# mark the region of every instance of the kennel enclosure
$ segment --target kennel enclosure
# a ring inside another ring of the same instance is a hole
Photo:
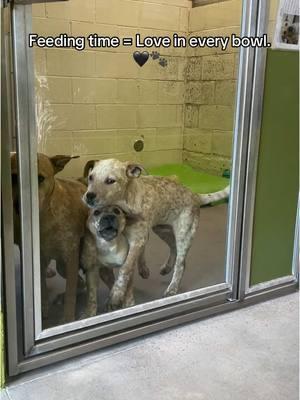
[[[274,52],[265,48],[241,48],[237,54],[216,55],[220,61],[232,80],[237,79],[237,89],[225,79],[217,79],[218,67],[200,73],[196,53],[173,57],[190,59],[182,78],[181,60],[173,60],[171,54],[161,55],[169,64],[165,67],[153,62],[151,70],[145,69],[135,94],[140,102],[145,91],[140,90],[141,85],[147,86],[147,93],[161,94],[152,101],[147,98],[139,108],[139,116],[136,120],[135,107],[127,97],[122,104],[115,104],[114,92],[102,81],[98,84],[112,103],[103,104],[98,92],[93,89],[91,80],[84,83],[72,63],[82,58],[85,68],[92,68],[94,58],[102,77],[111,78],[105,68],[105,62],[116,57],[113,53],[89,53],[81,55],[54,51],[45,58],[27,47],[28,34],[32,31],[33,13],[39,13],[42,24],[46,1],[40,9],[35,9],[31,1],[15,1],[2,7],[2,81],[4,93],[2,107],[2,243],[4,266],[6,342],[9,375],[11,376],[58,361],[162,329],[240,307],[259,300],[291,291],[297,287],[299,259],[299,215],[296,220],[297,198],[297,142],[297,93],[293,90],[291,130],[288,146],[291,157],[278,170],[290,200],[276,224],[282,224],[286,243],[277,270],[265,267],[271,260],[273,250],[265,236],[272,234],[270,223],[283,204],[279,196],[274,196],[274,207],[268,208],[266,189],[274,194],[277,181],[273,175],[274,161],[263,157],[269,150],[277,154],[284,141],[279,130],[272,139],[266,132],[272,127],[272,113],[281,111],[275,96],[276,87],[291,86],[291,76],[285,76],[280,69],[275,70],[274,64],[290,63],[294,81],[298,79],[294,67],[298,53]],[[84,155],[71,173],[78,177],[82,170],[82,163],[91,156],[84,151],[88,143],[76,138],[84,133],[75,131],[80,126],[89,133],[89,145],[102,147],[104,155],[115,154],[121,159],[129,155],[153,169],[160,167],[162,159],[168,164],[186,164],[193,167],[208,166],[207,174],[231,168],[230,197],[228,206],[225,267],[222,281],[168,298],[158,299],[139,304],[134,307],[47,328],[43,327],[41,312],[38,193],[36,151],[59,152],[64,142],[71,152],[75,149]],[[45,76],[45,59],[50,79],[59,73],[58,68],[66,68],[65,74],[70,74],[75,85],[73,110],[78,118],[68,114],[71,107],[63,105],[69,91],[67,80],[61,80],[60,103],[42,105],[53,110],[55,131],[65,131],[65,136],[44,138],[39,129],[44,124],[43,111],[37,112],[38,96],[49,90],[43,87],[43,81],[36,86],[35,71],[39,67],[41,77]],[[242,2],[240,34],[244,36],[260,36],[268,31],[273,2],[254,0]],[[15,141],[18,158],[21,217],[21,238],[20,261],[17,266],[14,244],[10,154]],[[123,95],[128,93],[138,78],[132,74],[132,60],[127,53],[120,52],[115,72],[124,88]],[[213,88],[221,94],[233,89],[236,100],[233,113],[226,117],[229,106],[215,104],[209,93],[213,82],[217,82]],[[227,131],[222,133],[211,126],[210,113],[222,109],[220,120],[226,119],[228,132],[233,129],[233,146],[231,163]],[[75,23],[81,8],[65,9],[66,2],[56,2],[54,8],[48,8],[49,16],[61,11],[63,18],[59,20],[57,29],[64,29],[64,12],[72,10],[77,32],[88,27]],[[197,151],[199,136],[202,150],[207,145],[204,133],[199,132],[199,120],[203,130],[212,131],[216,148],[224,141],[224,154]],[[122,8],[118,8],[118,13],[108,12],[109,3],[98,0],[99,11],[108,14],[105,26],[122,25]],[[144,21],[148,26],[152,8],[148,2],[130,1],[133,13],[140,6],[145,12]],[[197,32],[201,8],[192,8],[189,15],[190,33]],[[186,29],[185,9],[174,0],[174,10],[182,30]],[[142,140],[146,152],[134,152],[132,144],[137,140]],[[99,141],[93,135],[94,128],[101,129],[103,135]],[[230,60],[237,63],[238,68],[227,71],[226,67]],[[235,1],[222,2],[222,7],[235,6]],[[120,130],[126,130],[124,138],[117,143]],[[89,117],[95,107],[99,120]],[[110,116],[111,104],[116,114],[116,121]],[[157,92],[152,93],[153,81],[157,82]],[[288,117],[282,116],[281,130]],[[155,126],[155,140],[149,124]],[[198,98],[207,92],[206,101]],[[161,11],[167,6],[155,4]],[[207,17],[213,11],[206,7]],[[80,116],[80,110],[84,110],[85,117]],[[166,93],[170,96],[163,104]],[[61,118],[62,109],[67,115]],[[159,79],[152,79],[157,72]],[[73,147],[69,145],[75,136]],[[261,228],[270,226],[267,232]],[[136,132],[140,127],[141,137]],[[206,58],[203,62],[214,62]],[[199,57],[212,57],[206,54]]]

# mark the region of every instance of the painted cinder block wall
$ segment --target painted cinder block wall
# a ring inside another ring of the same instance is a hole
[[[80,154],[81,158],[69,164],[62,174],[77,176],[81,174],[83,164],[89,159],[115,156],[123,160],[128,159],[142,162],[146,167],[163,163],[189,163],[195,167],[213,174],[220,174],[230,166],[239,50],[230,47],[225,51],[214,49],[159,49],[160,54],[168,60],[168,67],[163,67],[151,60],[141,68],[134,63],[131,56],[134,49],[129,47],[120,47],[116,49],[87,49],[81,52],[69,49],[35,49],[35,66],[39,81],[36,86],[42,112],[49,112],[50,118],[39,134],[39,150],[51,155],[59,153]],[[94,33],[112,36],[156,35],[169,36],[176,32],[184,36],[199,35],[203,36],[239,34],[240,30],[242,1],[238,0],[228,0],[191,8],[191,0],[114,0],[110,2],[103,0],[93,0],[83,3],[78,0],[70,0],[65,3],[33,4],[33,31],[43,35],[57,35],[63,32],[76,36]],[[271,1],[269,31],[272,35],[278,0]],[[144,139],[145,147],[143,152],[137,154],[133,149],[133,142],[140,138]]]
[[[115,156],[121,159],[130,159],[142,162],[145,166],[184,161],[210,173],[221,174],[230,164],[238,50],[229,49],[225,52],[203,49],[159,49],[160,54],[168,60],[168,66],[164,68],[151,60],[141,69],[131,59],[132,48],[121,47],[113,50],[97,49],[87,49],[81,52],[68,49],[35,49],[35,64],[40,80],[37,84],[39,98],[48,103],[42,108],[50,111],[50,130],[44,130],[39,138],[39,150],[51,155],[63,152],[82,155],[80,159],[72,162],[64,171],[65,175],[80,175],[86,159]],[[71,0],[66,4],[33,5],[33,31],[43,35],[56,35],[62,32],[74,35],[87,35],[94,32],[113,36],[156,35],[171,36],[175,32],[181,35],[223,35],[239,31],[241,8],[239,0],[232,0],[199,7],[192,9],[190,0],[147,1],[115,0],[109,3],[105,0],[94,0],[83,4],[76,0]],[[133,142],[143,136],[146,146],[142,153],[133,152]]]
[[[66,175],[81,175],[83,165],[87,159],[114,156],[120,159],[129,159],[141,162],[148,166],[164,163],[182,163],[185,54],[185,49],[159,49],[160,54],[168,60],[167,68],[160,66],[157,61],[150,60],[141,69],[132,59],[133,47],[121,47],[114,49],[87,49],[80,52],[69,49],[35,49],[35,59],[36,71],[43,85],[37,84],[37,93],[45,104],[42,109],[50,111],[51,122],[48,132],[39,138],[39,150],[51,155],[63,152],[82,155],[80,159],[72,161],[64,171]],[[175,31],[184,36],[188,29],[188,11],[191,6],[191,0],[134,1],[130,0],[91,0],[84,2],[77,0],[71,0],[65,3],[38,4],[33,6],[33,31],[41,35],[57,35],[63,32],[76,36],[94,33],[113,36],[134,36],[137,32],[144,36],[151,35],[172,36]],[[140,153],[133,152],[133,142],[143,136],[145,143],[144,151]]]
[[[199,48],[195,49],[187,48],[187,65],[185,91],[185,112],[183,150],[183,161],[210,173],[218,175],[231,166],[232,143],[234,116],[239,58],[239,50],[229,46],[224,52],[220,49]],[[189,36],[229,36],[233,33],[239,35],[240,31],[242,12],[242,0],[227,0],[190,9],[189,22]],[[270,0],[268,33],[270,42],[272,40],[278,4],[278,0]]]
[[[185,112],[183,160],[195,167],[213,174],[221,174],[226,169],[230,167],[232,144],[235,98],[239,50],[230,46],[224,51],[217,48],[187,48],[187,67],[185,91]],[[231,0],[201,6],[191,9],[189,19],[189,36],[229,36],[233,33],[238,35],[240,31],[242,2],[238,0]]]

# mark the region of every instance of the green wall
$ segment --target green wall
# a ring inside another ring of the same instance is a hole
[[[298,52],[268,50],[267,57],[263,112],[260,143],[255,207],[251,269],[251,285],[291,274],[294,234],[297,201],[299,186],[299,58]]]

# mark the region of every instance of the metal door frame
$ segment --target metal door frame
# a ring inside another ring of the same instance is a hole
[[[38,219],[37,172],[35,138],[32,63],[30,59],[30,51],[27,47],[27,34],[30,29],[31,7],[28,1],[20,1],[12,7],[12,16],[14,31],[13,47],[14,51],[14,77],[17,114],[16,122],[17,126],[18,150],[22,155],[19,160],[20,168],[23,219],[28,231],[22,233],[22,256],[22,293],[23,297],[21,302],[23,318],[19,318],[16,285],[18,278],[14,264],[13,245],[10,167],[8,148],[3,148],[3,199],[2,206],[5,211],[3,218],[3,228],[5,232],[3,243],[5,266],[6,310],[6,325],[8,341],[8,372],[11,376],[58,361],[137,337],[149,333],[197,319],[234,309],[266,297],[280,294],[296,288],[297,276],[287,283],[271,285],[260,290],[256,288],[250,297],[247,292],[247,278],[251,245],[251,231],[246,230],[251,225],[254,200],[253,191],[256,175],[255,170],[258,148],[266,49],[241,48],[237,92],[233,153],[233,163],[229,209],[228,238],[225,283],[136,306],[132,308],[114,312],[110,316],[102,315],[45,330],[41,330],[39,278],[40,280]],[[266,26],[267,2],[260,0],[243,1],[242,25],[241,29],[242,35],[253,36],[258,32],[263,32]],[[6,67],[5,81],[9,82],[10,74]],[[8,128],[5,136],[2,132],[2,139],[8,138],[10,133]],[[6,111],[7,125],[12,116]]]

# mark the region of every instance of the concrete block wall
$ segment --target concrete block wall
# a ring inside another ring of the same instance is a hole
[[[120,47],[113,49],[95,49],[87,48],[83,51],[68,49],[34,49],[36,71],[39,76],[36,87],[41,117],[39,137],[39,150],[51,155],[59,153],[76,154],[81,155],[80,159],[72,161],[64,170],[64,175],[81,175],[83,165],[88,159],[115,157],[126,160],[136,160],[147,166],[157,165],[163,163],[182,163],[184,112],[185,49],[159,49],[160,54],[168,60],[167,67],[160,66],[157,61],[151,59],[141,69],[132,59],[133,47]],[[91,0],[83,2],[79,0],[71,0],[65,3],[33,4],[33,32],[46,36],[66,33],[75,36],[86,36],[93,32],[102,35],[125,37],[140,33],[142,37],[151,35],[169,36],[176,32],[184,36],[188,29],[188,11],[191,6],[191,0]],[[138,153],[133,150],[133,142],[142,137],[145,145],[144,152]]]
[[[268,33],[268,37],[270,42],[273,42],[273,37],[275,29],[277,14],[278,9],[279,5],[279,0],[270,0],[269,11],[269,16]]]
[[[35,62],[37,74],[47,79],[37,84],[37,92],[41,101],[43,111],[52,115],[42,126],[42,132],[39,136],[39,149],[49,154],[64,153],[80,154],[81,158],[71,162],[63,173],[80,175],[84,163],[90,158],[104,158],[114,156],[125,160],[129,159],[141,162],[146,166],[158,165],[163,163],[184,162],[213,174],[222,174],[224,169],[230,168],[238,60],[239,51],[230,47],[225,50],[204,48],[192,49],[158,49],[168,62],[167,68],[151,60],[141,68],[134,63],[131,56],[134,49],[130,47],[120,47],[116,49],[87,49],[80,52],[69,49],[35,49]],[[65,3],[37,4],[33,6],[33,30],[41,35],[57,35],[63,32],[77,36],[86,36],[92,33],[113,36],[156,35],[169,36],[176,32],[182,35],[205,36],[229,36],[233,33],[240,34],[242,0],[227,0],[191,8],[191,0],[90,0],[86,2],[71,0]],[[271,0],[270,5],[270,16],[269,33],[273,32],[278,0]],[[145,150],[137,154],[133,149],[133,142],[140,138],[144,138]]]
[[[238,65],[239,49],[229,47],[226,51],[206,48],[198,49],[187,48],[187,66],[185,90],[185,114],[183,160],[195,167],[213,174],[220,174],[231,165],[232,143]],[[190,9],[188,34],[194,36],[229,36],[233,33],[239,36],[242,12],[242,0],[227,0],[204,5]],[[279,0],[270,0],[268,34],[268,39],[272,43],[275,23]]]
[[[185,112],[183,161],[195,167],[213,174],[222,174],[223,170],[229,168],[231,160],[234,113],[238,58],[238,49],[229,47],[225,50],[205,48],[187,48],[187,67],[185,91]],[[190,10],[189,25],[189,36],[229,36],[233,33],[239,34],[241,21],[241,8],[242,2],[238,0],[230,0],[196,7]]]

